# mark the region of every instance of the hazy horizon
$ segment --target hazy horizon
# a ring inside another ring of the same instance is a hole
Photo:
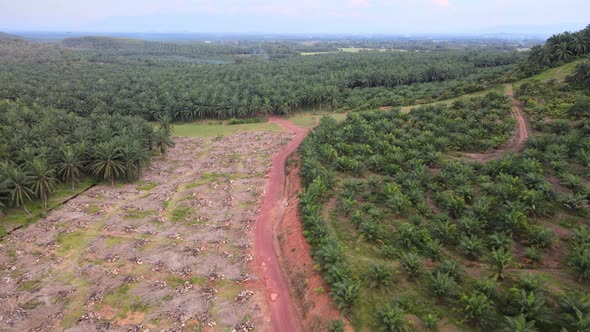
[[[214,33],[323,34],[388,34],[409,35],[432,34],[472,34],[503,33],[544,35],[565,30],[578,30],[589,24],[587,14],[590,10],[590,2],[577,0],[552,1],[514,0],[419,0],[408,3],[401,0],[327,0],[320,3],[310,0],[291,1],[277,0],[254,0],[250,1],[222,0],[214,2],[199,0],[192,1],[132,0],[122,2],[111,0],[96,2],[65,0],[46,1],[38,0],[24,0],[19,2],[0,0],[0,31],[126,33]]]

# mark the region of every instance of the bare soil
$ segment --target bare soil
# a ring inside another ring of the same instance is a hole
[[[297,307],[291,296],[288,282],[284,275],[279,256],[280,252],[277,233],[279,224],[285,213],[286,201],[284,196],[285,176],[285,167],[287,158],[295,151],[308,132],[294,125],[290,121],[278,118],[270,118],[270,121],[295,134],[293,140],[279,153],[274,157],[269,175],[269,180],[264,199],[256,222],[255,257],[255,265],[262,273],[270,305],[272,327],[272,331],[303,331],[301,319],[297,311]]]
[[[141,331],[145,330],[174,331],[201,329],[208,331],[255,330],[266,331],[271,329],[270,313],[265,287],[260,287],[261,271],[252,268],[254,253],[254,229],[272,158],[289,141],[292,134],[260,132],[239,134],[211,139],[175,138],[176,144],[163,158],[154,161],[141,177],[142,182],[154,184],[151,189],[142,190],[139,184],[99,185],[65,204],[34,224],[14,232],[0,243],[0,331]],[[276,291],[283,296],[287,290],[280,286]]]
[[[284,191],[285,212],[278,228],[278,235],[281,253],[281,262],[290,284],[294,300],[296,301],[305,331],[326,331],[330,321],[340,319],[340,314],[335,304],[329,296],[329,287],[322,277],[318,270],[314,268],[314,263],[310,253],[310,247],[303,235],[303,227],[299,216],[297,207],[299,202],[298,195],[301,189],[301,183],[298,173],[299,167],[288,167],[286,185]],[[297,159],[293,157],[292,162],[297,163]]]

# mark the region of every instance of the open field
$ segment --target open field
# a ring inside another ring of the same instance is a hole
[[[267,330],[270,323],[264,290],[257,273],[249,267],[253,258],[253,224],[264,189],[271,157],[290,139],[291,135],[278,131],[250,132],[258,126],[275,126],[266,124],[224,127],[220,137],[217,131],[200,130],[204,125],[181,126],[180,135],[205,137],[175,138],[176,145],[164,156],[155,160],[138,183],[112,186],[98,185],[49,213],[37,222],[14,232],[1,241],[0,264],[3,281],[0,288],[3,298],[0,310],[0,330],[9,331],[91,330],[196,329],[202,328],[223,331],[253,327],[259,330]]]
[[[363,51],[382,51],[380,52],[390,51],[387,49],[383,49],[365,48],[349,47],[347,48],[341,48],[340,47],[339,52],[350,53],[355,53]],[[301,52],[300,54],[303,56],[318,55],[339,53],[334,51],[335,52]]]
[[[310,128],[318,124],[319,121],[322,117],[327,116],[334,118],[337,121],[343,121],[346,117],[346,113],[325,112],[313,111],[307,111],[303,112],[300,112],[296,114],[289,117],[289,120],[293,122],[297,126],[305,128]]]
[[[268,122],[246,124],[228,125],[225,123],[228,121],[206,121],[204,120],[195,122],[175,125],[173,129],[173,135],[180,137],[204,137],[208,138],[225,135],[230,135],[238,133],[261,131],[266,131],[275,132],[280,131],[280,127],[275,124]]]

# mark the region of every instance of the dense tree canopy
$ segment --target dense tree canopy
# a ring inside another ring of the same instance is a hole
[[[91,177],[112,182],[119,179],[130,181],[137,179],[149,161],[151,149],[156,146],[155,136],[162,135],[167,137],[170,133],[159,133],[163,130],[155,130],[152,125],[139,118],[119,115],[94,114],[86,118],[64,111],[45,108],[38,106],[29,107],[20,103],[0,101],[0,202],[6,206],[20,207],[30,200],[37,198],[46,203],[49,197],[56,190],[56,184],[61,182],[73,184],[85,177]]]
[[[467,92],[480,90],[492,83],[507,80],[506,73],[522,57],[518,53],[501,51],[450,50],[411,52],[393,51],[325,54],[320,56],[302,56],[270,61],[261,60],[223,65],[182,60],[179,56],[169,57],[129,54],[117,49],[118,44],[110,39],[65,41],[66,45],[91,48],[83,51],[66,49],[60,46],[32,44],[22,41],[0,41],[0,99],[18,100],[30,105],[35,103],[66,110],[85,116],[95,111],[104,111],[110,114],[138,115],[151,120],[165,113],[177,120],[191,120],[203,118],[225,118],[287,113],[307,107],[356,109],[392,105],[396,106],[434,99],[452,97]],[[95,51],[96,43],[104,46],[106,50]],[[239,52],[228,46],[230,52]],[[217,48],[222,46],[201,46]]]
[[[548,67],[565,63],[590,53],[590,25],[584,29],[576,32],[565,32],[553,35],[548,39],[544,45],[538,45],[533,47],[530,52],[528,60],[522,64],[521,68],[524,73],[529,75]]]

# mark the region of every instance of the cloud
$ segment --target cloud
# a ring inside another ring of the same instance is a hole
[[[449,5],[449,0],[432,0],[432,3],[437,6],[442,7],[448,7]]]

